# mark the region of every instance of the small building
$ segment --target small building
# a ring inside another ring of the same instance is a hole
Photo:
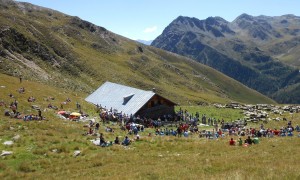
[[[150,118],[157,118],[164,115],[175,115],[174,108],[176,104],[169,100],[157,94],[153,91],[146,91],[110,82],[106,82],[101,86],[94,92],[85,99],[86,101],[96,105],[100,105],[108,109],[112,109],[122,114],[131,115]]]

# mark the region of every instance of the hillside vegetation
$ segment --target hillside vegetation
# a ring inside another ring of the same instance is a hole
[[[53,10],[36,6],[26,3],[21,3],[5,0],[0,0],[0,72],[8,75],[17,77],[22,76],[26,79],[57,87],[59,87],[78,92],[90,93],[100,86],[104,81],[109,81],[148,90],[155,88],[158,93],[177,103],[184,104],[200,104],[212,102],[226,102],[233,101],[255,103],[275,103],[272,100],[246,87],[234,80],[210,68],[183,57],[152,47],[146,46],[115,34],[103,28],[73,16],[69,16]]]
[[[299,61],[299,57],[300,17],[292,15],[285,15],[276,17],[260,16],[255,17],[247,14],[242,14],[232,22],[228,22],[220,17],[210,17],[204,20],[200,20],[196,18],[179,16],[167,26],[161,35],[152,42],[153,46],[188,57],[214,68],[235,79],[249,87],[254,89],[266,95],[280,103],[300,103],[297,89],[299,89],[300,84]],[[292,98],[285,98],[291,94]],[[287,88],[288,91],[282,90]]]

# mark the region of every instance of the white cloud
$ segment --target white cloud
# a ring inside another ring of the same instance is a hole
[[[157,30],[157,26],[152,26],[154,27],[149,27],[143,30],[145,31],[142,32],[147,33],[152,33],[156,31]]]

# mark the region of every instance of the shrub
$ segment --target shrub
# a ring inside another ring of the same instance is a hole
[[[92,162],[92,167],[98,167],[103,166],[103,163],[99,161],[94,161],[96,162]]]
[[[22,162],[19,166],[18,170],[19,168],[19,171],[27,173],[30,172],[34,172],[35,170],[30,163],[26,162]]]
[[[7,168],[6,164],[5,164],[1,162],[0,163],[0,170],[5,170]]]
[[[38,148],[38,149],[33,150],[33,152],[31,153],[38,155],[44,155],[46,152],[46,150]]]
[[[65,153],[69,153],[69,151],[65,145],[60,145],[62,146],[57,147],[57,152],[60,153],[64,152]]]

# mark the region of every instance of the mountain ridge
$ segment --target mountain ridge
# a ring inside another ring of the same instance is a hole
[[[191,58],[199,62],[210,66],[254,89],[276,100],[281,103],[300,103],[300,99],[297,92],[292,93],[293,99],[287,100],[280,90],[289,86],[296,85],[300,85],[300,75],[294,72],[298,72],[298,68],[293,66],[298,61],[293,61],[289,64],[285,63],[292,60],[277,59],[279,57],[271,53],[270,47],[278,47],[280,43],[288,41],[291,47],[297,41],[293,39],[299,38],[297,33],[300,26],[296,26],[300,18],[296,16],[288,15],[276,17],[260,16],[255,17],[247,14],[242,14],[231,22],[229,22],[219,17],[209,17],[203,21],[195,18],[180,16],[174,20],[164,29],[163,33],[154,40],[151,45],[172,52]],[[286,25],[285,20],[290,24]],[[285,57],[291,54],[284,54]]]

